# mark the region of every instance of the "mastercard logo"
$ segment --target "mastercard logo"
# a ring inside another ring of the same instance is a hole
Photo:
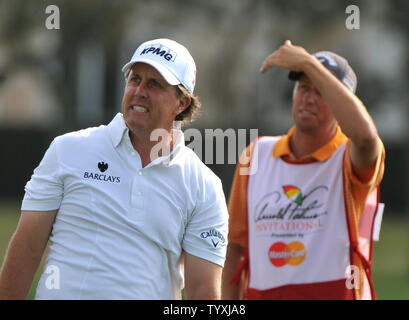
[[[277,242],[272,245],[269,249],[268,255],[271,263],[276,267],[282,267],[286,265],[295,266],[299,265],[305,260],[306,254],[305,246],[300,242],[298,241],[287,244],[283,242]]]

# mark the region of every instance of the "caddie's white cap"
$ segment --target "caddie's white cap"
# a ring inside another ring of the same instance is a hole
[[[130,61],[123,66],[122,71],[124,72],[136,62],[142,62],[150,65],[156,69],[170,85],[176,85],[181,84],[191,93],[193,93],[196,80],[196,66],[194,61],[188,50],[183,46],[175,41],[168,39],[156,39],[142,43],[138,48],[137,48]]]

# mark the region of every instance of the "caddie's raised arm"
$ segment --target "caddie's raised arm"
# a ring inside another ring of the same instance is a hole
[[[273,67],[279,67],[291,70],[289,77],[293,80],[298,80],[301,76],[306,75],[311,81],[314,86],[328,106],[340,126],[342,130],[351,141],[350,148],[350,155],[352,164],[355,172],[359,178],[363,181],[370,178],[377,158],[381,150],[381,144],[376,127],[372,119],[361,100],[355,94],[357,80],[356,75],[345,59],[338,55],[331,52],[319,52],[313,55],[309,54],[303,47],[294,45],[288,40],[279,49],[267,57],[262,66],[259,72],[263,73]]]

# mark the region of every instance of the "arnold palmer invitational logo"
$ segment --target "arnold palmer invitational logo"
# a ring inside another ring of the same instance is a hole
[[[86,179],[98,180],[99,181],[114,183],[120,183],[120,177],[110,176],[112,175],[102,174],[93,172],[89,172],[85,171],[83,177]],[[102,161],[97,164],[98,170],[102,173],[103,173],[108,170],[109,166],[108,164]]]
[[[269,233],[273,236],[283,237],[286,236],[301,236],[306,232],[311,232],[322,228],[324,223],[323,219],[327,214],[325,200],[327,197],[328,187],[321,185],[305,191],[293,185],[284,185],[279,191],[275,191],[267,194],[258,202],[255,208],[254,215],[255,229],[256,233]]]

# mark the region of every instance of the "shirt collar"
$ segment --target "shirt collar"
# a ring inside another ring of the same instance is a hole
[[[116,148],[121,142],[123,138],[125,133],[128,133],[128,129],[121,113],[117,113],[115,117],[113,119],[108,125],[109,134],[114,147]]]
[[[325,161],[330,158],[333,153],[344,143],[347,141],[347,137],[342,133],[341,128],[337,126],[336,132],[329,142],[324,145],[312,153],[308,158],[321,162]],[[296,127],[292,127],[287,134],[282,136],[280,140],[276,143],[273,152],[273,157],[293,156],[290,149],[290,138],[294,132],[295,128]]]
[[[120,144],[125,141],[130,145],[129,130],[124,121],[122,113],[117,113],[113,120],[107,125],[112,143],[115,148]],[[164,162],[168,164],[179,154],[181,150],[185,145],[185,141],[183,132],[179,129],[173,129],[173,146],[172,151],[168,155],[157,158],[151,163],[154,164]]]

